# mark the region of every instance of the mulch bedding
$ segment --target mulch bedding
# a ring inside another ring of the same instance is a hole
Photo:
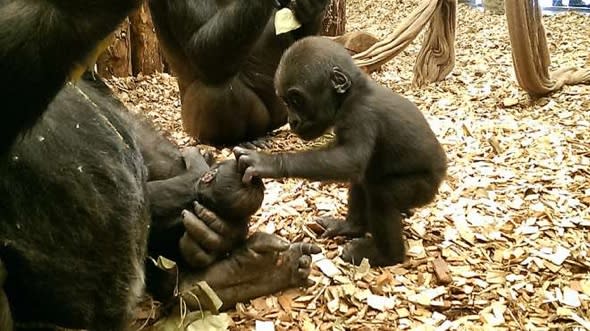
[[[427,118],[448,154],[449,162],[448,177],[435,201],[404,221],[405,231],[409,246],[407,263],[386,268],[353,267],[338,258],[344,240],[318,239],[314,218],[327,215],[345,216],[347,185],[321,183],[295,179],[265,180],[267,189],[264,204],[252,221],[252,231],[273,232],[292,241],[310,241],[320,245],[324,252],[315,258],[311,277],[317,284],[307,289],[294,289],[241,304],[228,313],[230,329],[287,330],[336,330],[413,329],[417,330],[590,329],[590,210],[590,85],[568,86],[547,97],[532,99],[517,84],[513,72],[507,28],[503,16],[492,16],[465,5],[459,5],[456,47],[456,67],[446,80],[420,88],[411,87],[412,68],[420,46],[420,38],[371,77],[415,102]],[[196,145],[182,130],[178,90],[174,76],[159,74],[153,76],[111,79],[109,83],[124,103],[133,111],[148,117],[160,131],[180,146]],[[590,66],[590,16],[569,12],[544,17],[554,69],[567,66]],[[347,0],[347,31],[364,30],[383,38],[415,7],[417,0]],[[311,149],[321,142],[304,143],[283,127],[274,133],[270,149],[274,151]],[[229,149],[213,150],[219,158],[232,157]]]

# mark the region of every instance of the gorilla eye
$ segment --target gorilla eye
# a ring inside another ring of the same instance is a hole
[[[286,97],[284,99],[287,104],[288,105],[294,107],[299,107],[303,105],[303,102],[304,98],[301,92],[297,90],[293,89],[292,89],[287,92],[287,93]]]

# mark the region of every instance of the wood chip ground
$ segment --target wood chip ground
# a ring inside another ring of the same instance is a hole
[[[447,152],[450,164],[448,178],[435,202],[417,211],[413,217],[404,221],[410,256],[407,264],[386,268],[351,267],[338,258],[343,242],[316,238],[314,219],[326,215],[346,215],[346,186],[296,180],[268,180],[264,205],[252,222],[252,230],[274,232],[292,241],[308,241],[320,244],[324,253],[316,257],[311,277],[317,284],[305,290],[295,289],[240,305],[230,313],[232,330],[375,330],[402,329],[427,330],[509,330],[590,329],[590,85],[568,86],[550,96],[532,100],[518,87],[513,72],[507,28],[503,16],[488,16],[479,10],[459,4],[456,67],[446,80],[420,89],[411,88],[412,67],[420,46],[419,39],[372,78],[413,100],[427,117]],[[181,129],[179,98],[175,79],[168,75],[110,80],[117,94],[131,109],[148,117],[166,135],[182,147],[195,144]],[[577,13],[564,13],[544,17],[554,69],[566,66],[590,66],[590,16]],[[415,7],[417,0],[347,0],[348,31],[365,30],[383,38]],[[272,150],[296,150],[310,147],[283,128],[274,134]],[[230,156],[230,149],[216,151],[221,158]]]

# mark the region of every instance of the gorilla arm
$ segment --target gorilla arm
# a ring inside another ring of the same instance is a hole
[[[153,11],[156,21],[160,21],[159,26],[166,20],[171,33],[181,46],[187,60],[192,62],[192,69],[198,73],[201,80],[207,84],[216,84],[225,82],[237,74],[269,20],[274,8],[274,2],[270,0],[233,0],[218,8],[214,0],[197,1],[177,0],[175,1],[167,1],[167,17],[157,17],[164,14]],[[152,0],[151,5],[155,8],[159,7],[158,1],[164,0]]]
[[[92,55],[99,42],[107,37],[132,9],[139,4],[139,0],[71,1],[41,1],[9,0],[3,1],[0,7],[0,70],[6,78],[2,88],[5,105],[10,105],[7,109],[19,109],[6,117],[0,126],[0,153],[5,152],[21,131],[31,127],[45,110],[50,102],[66,82],[72,71]]]
[[[317,34],[321,26],[328,0],[308,0],[306,1],[294,1],[293,10],[295,17],[303,26],[298,29],[294,30],[293,33],[298,40],[304,37]]]
[[[335,146],[323,149],[293,153],[286,153],[270,154],[238,147],[234,148],[234,156],[238,159],[239,169],[244,172],[243,181],[247,183],[254,177],[271,178],[290,177],[303,178],[311,180],[324,180],[349,181],[363,175],[374,147],[376,136],[375,129],[366,123],[344,130],[336,130],[337,141]]]

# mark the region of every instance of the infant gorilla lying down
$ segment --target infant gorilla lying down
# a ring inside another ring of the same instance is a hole
[[[200,174],[195,186],[197,203],[209,210],[209,214],[229,221],[228,226],[247,229],[250,218],[261,206],[264,196],[264,185],[261,179],[257,178],[248,183],[242,182],[242,173],[238,171],[236,159],[229,159],[216,163],[209,167],[205,159],[196,148],[189,148],[183,153],[187,168],[198,176]],[[254,233],[246,242],[247,249],[239,251],[241,254],[234,255],[234,259],[215,264],[207,269],[206,273],[185,278],[180,284],[180,293],[186,301],[204,308],[213,308],[208,306],[209,300],[202,300],[199,304],[194,300],[192,294],[183,295],[183,289],[192,289],[199,280],[206,280],[224,302],[224,308],[234,304],[238,301],[231,298],[244,296],[246,292],[257,293],[269,284],[256,285],[248,282],[261,275],[253,271],[256,266],[271,265],[276,262],[278,252],[289,248],[288,243],[273,235],[262,233]],[[272,282],[293,283],[299,279],[306,279],[311,261],[308,255],[300,256],[298,264],[288,259],[297,258],[286,253],[280,263],[294,264],[300,269],[293,274],[293,279],[276,279]],[[175,269],[166,270],[158,269],[156,278],[160,279],[159,286],[153,293],[165,291],[170,296],[177,284]],[[182,261],[191,261],[202,253],[192,245],[191,237],[185,234],[179,244]],[[199,233],[200,229],[194,227],[196,215],[184,210],[183,215],[186,232],[193,231]],[[320,253],[319,247],[311,245],[298,244],[293,246],[309,254]],[[223,279],[234,279],[229,286],[223,283]],[[244,268],[252,268],[252,273],[244,272]],[[311,285],[311,281],[305,280],[302,285]],[[211,218],[202,214],[201,217],[206,220]],[[240,269],[236,269],[241,263],[245,263]],[[248,286],[242,286],[244,281]]]
[[[275,235],[256,233],[247,238],[249,217],[260,207],[264,188],[261,181],[243,185],[233,159],[210,166],[194,147],[182,155],[176,147],[148,125],[130,114],[100,79],[96,80],[86,75],[80,82],[66,85],[58,94],[41,120],[0,159],[0,317],[0,330],[48,329],[53,331],[56,326],[94,331],[125,330],[133,318],[134,307],[144,287],[160,301],[171,302],[179,295],[187,298],[197,282],[206,281],[223,303],[222,309],[232,308],[237,303],[285,289],[309,284],[310,254],[320,252],[317,246],[301,243],[291,244]],[[179,274],[157,269],[148,257],[164,256],[177,262]],[[189,309],[200,309],[198,302],[186,299]]]

